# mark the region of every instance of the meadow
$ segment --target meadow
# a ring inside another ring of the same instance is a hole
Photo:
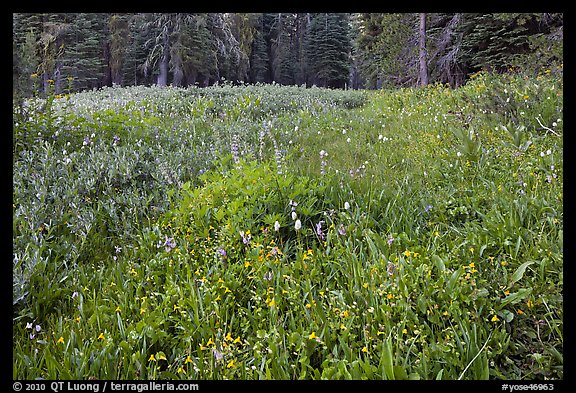
[[[520,74],[496,75],[480,72],[456,90],[442,85],[375,91],[332,90],[291,86],[222,84],[206,88],[117,87],[30,100],[14,108],[13,151],[13,379],[370,379],[563,380],[563,82],[547,73],[530,77]]]

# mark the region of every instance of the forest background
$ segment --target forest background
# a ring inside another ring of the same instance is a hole
[[[540,72],[561,73],[563,65],[563,14],[557,13],[168,13],[13,13],[13,92],[15,98],[29,97],[35,94],[62,94],[115,85],[207,86],[228,81],[235,83],[271,83],[339,88],[372,89],[387,87],[402,87],[440,83],[456,87],[464,84],[469,76],[481,70],[496,72]]]

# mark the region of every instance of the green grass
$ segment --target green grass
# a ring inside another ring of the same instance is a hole
[[[76,94],[47,101],[32,101],[14,117],[13,230],[14,255],[13,374],[15,379],[469,379],[563,379],[563,83],[551,77],[480,74],[456,91],[443,86],[367,92],[272,86],[219,86],[203,89],[113,88]]]

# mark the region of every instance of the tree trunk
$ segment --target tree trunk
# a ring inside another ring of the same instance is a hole
[[[169,46],[169,40],[168,31],[164,31],[162,39],[163,43],[162,53],[160,61],[159,69],[159,73],[157,81],[157,85],[164,88],[167,84],[168,78],[169,54],[170,49]]]
[[[429,82],[428,77],[427,59],[426,46],[426,13],[419,13],[420,20],[419,27],[419,59],[420,71],[419,73],[421,86],[427,86]]]

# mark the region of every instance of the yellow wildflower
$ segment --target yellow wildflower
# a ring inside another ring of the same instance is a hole
[[[148,361],[152,361],[156,362],[157,361],[154,356],[154,354],[151,354],[148,360]]]
[[[491,320],[492,322],[496,322],[500,320],[499,319],[497,315],[495,314],[492,318]]]
[[[227,365],[227,368],[235,368],[236,366],[233,358]]]
[[[62,336],[58,339],[57,343],[64,343],[64,339]]]
[[[309,339],[315,339],[319,337],[315,334],[314,330],[309,336]]]
[[[192,363],[192,360],[190,356],[188,354],[185,360],[184,364],[191,363]]]
[[[366,346],[364,346],[361,351],[365,353],[368,353],[368,350]]]
[[[100,333],[100,335],[98,337],[99,340],[105,340],[105,335],[104,337],[103,333]]]
[[[212,338],[209,338],[208,342],[207,342],[206,346],[214,345],[214,340],[213,342]]]

